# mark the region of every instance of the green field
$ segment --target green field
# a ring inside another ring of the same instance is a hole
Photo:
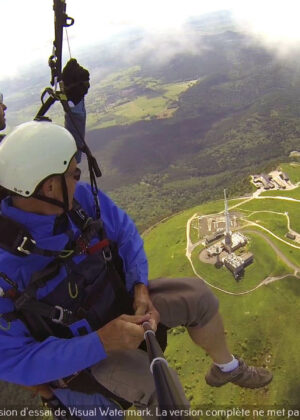
[[[292,247],[280,241],[273,236],[269,234],[265,231],[257,227],[253,228],[262,233],[268,237],[279,250],[283,252],[285,256],[289,259],[290,262],[299,267],[300,255],[300,249]],[[288,241],[286,242],[290,242],[292,241]],[[252,231],[252,226],[251,229]]]
[[[117,101],[111,108],[106,111],[94,113],[89,111],[88,116],[88,124],[89,128],[96,129],[116,125],[131,124],[140,120],[148,120],[154,118],[170,118],[178,108],[176,104],[180,94],[184,92],[192,86],[196,82],[194,81],[167,84],[152,83],[152,87],[156,87],[152,90],[158,94],[154,97],[150,97],[145,95],[140,95],[132,100],[124,99],[121,101]],[[132,82],[137,83],[134,78]],[[124,81],[122,83],[127,84]]]
[[[298,162],[293,162],[289,163],[283,163],[280,165],[280,169],[288,174],[292,182],[295,183],[300,182],[300,163]]]
[[[87,108],[88,113],[87,120],[87,125],[89,129],[97,129],[117,125],[131,124],[141,120],[147,120],[155,118],[170,118],[178,108],[178,100],[180,95],[194,85],[199,80],[193,80],[174,83],[163,83],[159,80],[154,78],[140,77],[141,66],[134,66],[125,70],[111,74],[93,86],[93,97],[91,97]]]
[[[300,200],[300,187],[294,188],[296,189],[285,191],[287,190],[276,190],[266,191],[261,193],[261,196],[269,196],[284,197],[288,197]]]
[[[113,88],[117,90],[121,90],[130,87],[134,83],[138,83],[141,79],[138,75],[141,69],[141,66],[137,65],[121,71],[112,73],[107,76],[102,80],[93,86],[97,89],[101,89],[101,91],[107,88]]]
[[[267,228],[286,242],[298,247],[298,249],[290,246],[277,239],[264,230],[254,227],[256,229],[268,237],[276,246],[294,265],[299,266],[300,258],[300,244],[286,238],[285,235],[288,231],[287,224],[287,220],[286,216],[280,214],[268,213],[269,212],[273,212],[282,213],[287,212],[290,219],[291,228],[297,232],[300,232],[299,204],[300,203],[286,200],[274,199],[269,199],[254,199],[238,207],[238,211],[242,211],[248,219],[259,224],[263,227]]]
[[[167,358],[178,373],[193,407],[206,406],[211,407],[229,405],[239,407],[247,406],[254,407],[275,406],[282,407],[299,406],[300,401],[299,362],[298,353],[300,338],[297,332],[300,313],[298,298],[300,294],[300,280],[290,276],[261,287],[250,293],[238,296],[229,295],[219,291],[215,291],[220,301],[220,310],[224,318],[227,337],[232,352],[241,356],[248,362],[258,365],[268,366],[272,370],[274,377],[273,382],[267,387],[257,390],[245,390],[229,384],[219,389],[210,388],[204,381],[204,375],[211,364],[207,355],[190,341],[186,332],[180,328],[171,331],[169,335],[169,344],[166,351]],[[185,255],[186,237],[186,222],[194,214],[211,214],[223,210],[223,200],[213,203],[208,203],[181,213],[156,226],[144,236],[146,252],[149,258],[150,278],[168,277],[195,276]],[[299,265],[300,251],[289,247],[259,228],[246,227],[251,231],[245,234],[250,238],[249,249],[255,256],[254,263],[247,267],[244,276],[240,282],[236,282],[226,269],[218,269],[200,262],[198,256],[201,246],[194,250],[192,258],[197,270],[201,274],[214,285],[229,291],[238,292],[254,287],[267,275],[280,276],[291,272],[291,268],[286,266],[262,237],[251,230],[257,230],[265,235],[295,264]],[[284,216],[267,214],[260,211],[270,209],[283,213],[286,209],[296,217],[297,209],[293,202],[272,200],[252,200],[235,209],[243,209],[244,215],[261,210],[249,218],[259,220],[269,228],[273,228],[282,233],[284,228]],[[268,415],[268,419],[277,418]],[[230,200],[229,207],[234,204]]]
[[[169,345],[166,352],[168,358],[179,374],[187,395],[191,400],[192,406],[208,405],[213,406],[231,405],[239,407],[247,406],[260,407],[275,405],[285,407],[292,405],[299,405],[299,380],[296,372],[299,371],[299,363],[298,352],[300,339],[296,332],[298,328],[299,305],[297,300],[300,292],[300,285],[296,278],[288,278],[259,289],[255,293],[238,297],[216,293],[220,300],[220,309],[224,319],[228,342],[233,353],[241,356],[251,364],[267,366],[272,370],[274,377],[273,382],[267,387],[257,390],[250,390],[242,389],[230,384],[218,389],[214,389],[207,386],[204,380],[204,375],[209,368],[210,362],[209,358],[189,340],[186,332],[175,335],[169,334]]]
[[[286,200],[281,200],[276,198],[272,199],[264,198],[266,199],[255,199],[241,205],[238,209],[243,210],[250,212],[257,211],[271,211],[280,213],[287,212],[290,218],[291,226],[292,229],[300,233],[299,203],[300,203]]]
[[[277,235],[288,242],[294,242],[284,237],[288,231],[287,224],[287,219],[286,215],[259,211],[247,216],[247,220],[249,220],[259,224],[266,228],[270,230]]]

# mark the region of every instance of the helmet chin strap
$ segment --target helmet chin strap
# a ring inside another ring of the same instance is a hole
[[[43,201],[61,208],[66,212],[69,210],[69,203],[67,186],[64,174],[61,174],[60,176],[62,192],[63,194],[63,201],[60,201],[53,198],[47,197],[37,193],[35,193],[31,196],[41,201]]]

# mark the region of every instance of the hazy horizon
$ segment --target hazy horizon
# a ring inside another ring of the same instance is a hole
[[[272,2],[268,0],[264,2],[252,1],[239,2],[235,0],[215,0],[205,4],[196,0],[177,1],[165,0],[161,2],[155,0],[151,3],[151,7],[145,7],[145,3],[139,0],[131,0],[125,3],[120,0],[100,3],[96,0],[89,0],[85,2],[78,0],[67,0],[67,14],[75,19],[75,23],[68,31],[72,55],[76,57],[84,54],[84,49],[92,45],[110,41],[116,36],[122,36],[122,33],[135,29],[143,30],[147,35],[149,43],[159,36],[172,37],[176,40],[180,49],[180,41],[184,34],[184,24],[189,18],[198,17],[213,12],[227,10],[231,12],[235,23],[239,26],[239,30],[251,34],[259,42],[282,55],[286,55],[290,51],[297,47],[300,39],[300,29],[297,21],[300,10],[300,4],[291,0],[287,0],[283,6]],[[3,34],[2,57],[0,69],[0,82],[10,78],[21,77],[30,69],[31,63],[45,63],[46,69],[48,57],[51,55],[54,32],[52,1],[28,0],[24,2],[20,0],[0,0],[0,7],[2,20],[1,25]],[[65,38],[64,48],[67,53],[67,43]],[[0,83],[0,90],[5,90]]]

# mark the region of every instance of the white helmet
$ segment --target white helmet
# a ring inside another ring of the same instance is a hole
[[[44,122],[31,121],[18,126],[9,134],[4,139],[0,144],[0,185],[8,190],[25,197],[29,197],[33,195],[37,187],[40,183],[51,175],[62,174],[66,172],[70,162],[77,150],[75,141],[72,135],[64,128],[51,122],[42,121]]]

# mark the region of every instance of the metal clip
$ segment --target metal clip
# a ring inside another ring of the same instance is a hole
[[[52,318],[52,321],[55,323],[57,323],[61,324],[63,319],[64,313],[64,309],[60,306],[56,305],[55,308],[56,309],[59,311],[59,317],[57,318]]]
[[[30,251],[26,250],[24,247],[27,241],[30,240],[32,244],[34,244],[35,246],[36,243],[37,242],[32,239],[29,239],[29,238],[25,236],[23,239],[23,240],[20,246],[17,247],[17,249],[18,251],[23,253],[27,255],[30,255]]]
[[[64,320],[65,315],[66,316],[73,315],[72,311],[70,311],[61,307],[57,305],[53,307],[60,312],[59,313],[57,317],[53,316],[53,318],[51,318],[52,322],[64,325],[66,325],[68,320]]]
[[[108,262],[112,260],[112,254],[110,248],[105,249],[107,250],[104,249],[102,252],[104,259],[104,260]]]

